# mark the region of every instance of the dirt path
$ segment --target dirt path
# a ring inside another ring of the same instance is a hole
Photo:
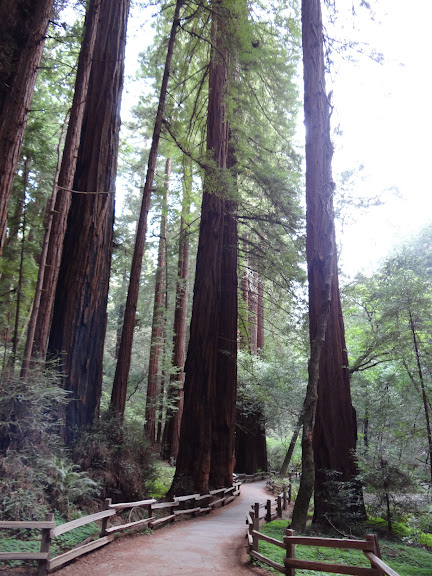
[[[269,497],[264,482],[241,485],[241,496],[227,506],[198,519],[180,523],[171,527],[161,528],[151,535],[138,535],[131,537],[124,537],[54,573],[60,576],[204,576],[208,575],[247,576],[261,576],[268,573],[251,564],[246,551],[246,513],[254,502],[263,502]]]

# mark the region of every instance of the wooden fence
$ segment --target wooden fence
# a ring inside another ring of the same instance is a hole
[[[240,481],[245,483],[257,481],[267,479],[271,477],[272,473],[268,472],[256,472],[258,473],[250,474],[236,474],[235,476],[237,481]]]
[[[219,506],[223,506],[227,504],[240,494],[241,481],[235,481],[232,487],[211,491],[206,495],[195,494],[186,496],[176,497],[170,502],[158,502],[154,499],[133,502],[112,504],[111,499],[106,499],[103,510],[97,513],[85,516],[64,524],[57,525],[52,514],[47,514],[45,521],[33,522],[7,521],[0,522],[0,529],[27,529],[38,530],[42,532],[40,551],[36,553],[24,552],[0,552],[0,560],[7,561],[17,560],[24,561],[38,561],[37,576],[44,576],[49,572],[80,556],[107,544],[113,540],[115,534],[130,529],[146,526],[152,529],[166,522],[173,522],[176,518],[186,515],[196,516],[203,513],[207,513]],[[95,540],[78,546],[54,558],[50,558],[50,552],[51,544],[55,538],[79,527],[98,521],[102,523],[99,537]],[[135,521],[110,525],[110,523],[119,512],[126,509],[132,510],[143,509],[148,517]]]
[[[277,484],[272,476],[267,481],[266,486],[267,490],[268,490],[274,494],[278,494],[283,495],[281,494],[288,493],[284,496],[287,497],[289,502],[291,502],[292,496],[292,483],[286,484]]]
[[[248,525],[248,552],[254,558],[268,565],[287,576],[295,576],[295,568],[356,576],[399,576],[396,572],[381,560],[377,535],[367,535],[365,540],[336,539],[312,537],[295,536],[294,531],[287,528],[282,542],[259,532],[260,523],[269,521],[280,515],[278,505],[276,514],[271,513],[271,507],[268,500],[266,505],[255,504],[253,508],[249,513],[247,521]],[[300,545],[319,547],[325,547],[358,550],[362,551],[371,564],[370,568],[323,562],[319,562],[300,559],[295,557],[296,546]],[[259,540],[267,542],[285,550],[284,565],[280,564],[266,557],[259,552]],[[259,512],[265,507],[266,511],[264,515]]]

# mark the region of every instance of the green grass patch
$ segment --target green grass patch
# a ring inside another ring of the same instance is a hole
[[[149,497],[157,499],[163,499],[171,486],[175,471],[175,468],[164,462],[158,462],[156,465],[156,479],[153,483],[149,491]]]
[[[399,544],[380,538],[379,542],[383,560],[401,576],[432,576],[432,554],[426,550],[421,548]],[[296,546],[296,558],[323,562],[343,564],[362,567],[370,567],[370,564],[361,551],[303,546]],[[287,520],[277,520],[262,526],[261,532],[282,542],[287,524]],[[284,550],[264,541],[259,541],[259,552],[268,558],[282,565],[285,554]],[[295,569],[299,576],[315,576],[319,574],[328,575],[332,573]],[[278,573],[266,565],[260,564],[270,572]]]

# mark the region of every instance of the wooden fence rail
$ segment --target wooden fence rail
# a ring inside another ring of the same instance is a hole
[[[295,569],[306,569],[321,572],[326,572],[356,576],[400,576],[381,559],[377,535],[367,535],[364,540],[337,539],[297,536],[296,537],[293,530],[287,529],[282,542],[259,532],[260,518],[260,503],[255,503],[254,510],[249,513],[248,520],[248,550],[250,555],[261,562],[288,576],[295,576]],[[300,545],[318,547],[342,548],[362,551],[371,564],[371,568],[346,565],[333,563],[312,561],[301,559],[295,557],[296,547]],[[283,565],[268,558],[259,552],[259,543],[260,539],[285,550],[285,556]]]
[[[212,491],[208,494],[202,495],[198,494],[176,497],[170,502],[157,502],[154,498],[140,501],[112,504],[112,499],[106,499],[102,511],[76,519],[68,523],[56,525],[53,514],[48,514],[44,521],[31,522],[27,521],[0,521],[0,529],[24,529],[41,530],[42,534],[39,552],[0,552],[0,560],[7,561],[17,560],[24,561],[38,561],[37,576],[43,576],[66,563],[84,554],[107,544],[114,539],[114,534],[130,529],[147,526],[153,529],[159,525],[168,521],[172,522],[178,517],[186,515],[196,516],[202,513],[208,513],[219,506],[224,506],[233,500],[240,494],[241,481],[235,481],[231,487]],[[54,558],[50,558],[51,543],[57,536],[93,522],[101,522],[101,529],[98,539],[88,543],[80,545]],[[109,525],[110,522],[120,511],[127,510],[144,509],[148,517],[120,524]],[[163,513],[168,513],[158,518],[154,514]]]

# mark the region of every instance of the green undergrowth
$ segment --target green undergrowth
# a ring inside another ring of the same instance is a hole
[[[432,576],[432,553],[421,547],[411,546],[380,538],[379,543],[383,560],[401,576]],[[361,567],[370,567],[370,564],[361,551],[338,549],[296,546],[296,558],[308,560],[344,564]],[[259,541],[259,552],[268,558],[282,565],[285,554],[285,550],[263,541]],[[265,534],[282,542],[287,524],[287,520],[277,520],[263,526],[260,531]],[[300,576],[314,576],[318,574],[328,575],[332,573],[296,569],[296,573]],[[264,564],[258,563],[269,572],[277,573],[277,571]]]
[[[151,486],[149,490],[149,497],[157,499],[163,499],[171,486],[175,471],[175,468],[166,463],[162,461],[160,461],[155,464],[156,471],[155,475],[156,477]]]
[[[417,526],[413,526],[400,522],[392,522],[392,530],[393,536],[407,544],[415,544],[427,547],[432,550],[432,533],[427,533],[420,530]],[[369,517],[368,524],[379,534],[384,534],[387,529],[387,524],[385,520],[380,518]]]
[[[37,530],[0,530],[0,552],[23,552],[35,553],[40,552],[41,535],[41,531]],[[94,539],[100,532],[100,526],[93,522],[70,531],[57,537],[52,541],[50,551],[51,559],[67,551],[72,549],[85,541]],[[11,567],[22,565],[36,565],[36,563],[16,561],[11,561],[6,564]],[[58,525],[65,523],[65,520],[55,514],[55,520]]]

